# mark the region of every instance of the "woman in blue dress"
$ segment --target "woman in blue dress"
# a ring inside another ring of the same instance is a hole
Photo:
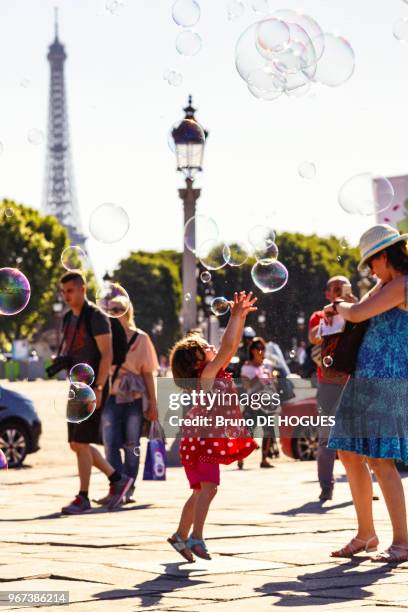
[[[377,279],[376,285],[357,305],[339,301],[324,308],[327,320],[337,312],[347,320],[355,323],[370,320],[358,354],[356,371],[344,389],[336,414],[336,422],[329,439],[328,448],[337,449],[340,458],[345,467],[357,516],[358,528],[356,536],[342,549],[332,552],[333,557],[350,557],[356,553],[376,551],[379,543],[374,526],[372,511],[372,484],[370,469],[374,472],[383,493],[392,525],[394,539],[388,549],[372,558],[372,561],[397,562],[408,560],[408,532],[405,499],[400,475],[395,466],[395,460],[408,463],[408,234],[401,235],[389,225],[375,225],[360,238],[361,261],[358,267],[360,271],[368,267]]]

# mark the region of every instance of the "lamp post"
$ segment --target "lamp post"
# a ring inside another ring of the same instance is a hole
[[[196,326],[197,312],[196,301],[197,289],[195,247],[195,225],[196,203],[201,193],[201,189],[192,188],[197,173],[202,171],[202,165],[205,142],[208,134],[197,121],[195,117],[196,110],[192,105],[192,97],[190,94],[187,106],[184,110],[186,116],[172,131],[172,137],[174,141],[177,164],[177,170],[184,174],[186,186],[179,190],[179,197],[183,201],[184,215],[184,227],[189,220],[194,218],[190,225],[189,240],[190,249],[183,245],[182,273],[183,288],[183,303],[181,318],[182,327],[184,334],[191,328]],[[189,293],[189,300],[184,298]]]

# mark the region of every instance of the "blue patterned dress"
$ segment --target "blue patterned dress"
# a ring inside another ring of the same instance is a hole
[[[359,351],[355,374],[348,382],[342,394],[336,414],[336,422],[332,429],[328,444],[328,448],[350,451],[373,458],[391,458],[408,463],[408,312],[398,308],[394,308],[371,319]]]

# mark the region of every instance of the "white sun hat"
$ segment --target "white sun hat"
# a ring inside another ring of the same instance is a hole
[[[362,258],[358,265],[358,270],[361,271],[367,266],[367,260],[377,253],[400,241],[408,241],[408,233],[401,234],[393,227],[387,224],[380,224],[372,227],[363,234],[360,239],[359,246],[361,257]]]

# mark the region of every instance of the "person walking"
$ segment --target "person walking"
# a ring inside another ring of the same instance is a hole
[[[63,336],[59,352],[68,357],[72,365],[84,362],[93,368],[95,379],[92,386],[96,397],[96,411],[86,420],[79,423],[68,422],[68,440],[72,451],[76,454],[80,484],[79,493],[72,502],[61,509],[63,514],[79,514],[90,511],[91,507],[88,495],[92,466],[96,467],[108,477],[111,487],[112,494],[108,508],[112,510],[121,503],[122,497],[132,484],[132,480],[112,467],[92,444],[101,444],[100,428],[101,410],[108,393],[109,383],[109,372],[112,360],[111,330],[108,318],[93,304],[87,300],[85,279],[81,271],[68,271],[60,278],[60,286],[63,299],[69,309],[63,320]]]
[[[333,499],[334,479],[333,474],[336,452],[326,447],[331,428],[322,425],[319,429],[319,435],[317,457],[317,463],[318,477],[321,490],[319,498],[322,502]],[[335,416],[338,401],[349,376],[340,373],[336,376],[326,377],[320,365],[317,365],[317,372],[318,387],[317,398],[320,414],[326,416]],[[358,300],[352,295],[350,282],[347,277],[338,275],[330,278],[326,284],[325,297],[328,302],[332,302],[343,295],[348,301],[355,302]],[[322,340],[319,334],[320,323],[325,313],[321,310],[313,312],[309,321],[309,341],[314,345],[320,344]]]
[[[111,299],[110,307],[125,331],[128,343],[126,355],[123,363],[112,368],[112,389],[102,414],[102,432],[106,458],[117,472],[122,472],[132,480],[132,485],[124,497],[125,504],[131,502],[139,469],[140,457],[140,440],[144,417],[151,422],[158,419],[154,374],[160,369],[155,349],[148,334],[136,326],[134,318],[134,310],[133,305],[128,303],[122,295]],[[111,486],[109,492],[104,498],[96,501],[101,505],[109,505],[115,493]],[[124,460],[121,455],[121,448],[124,452]]]
[[[383,552],[373,557],[371,561],[388,562],[400,562],[408,560],[408,533],[405,497],[400,475],[395,466],[395,459],[408,464],[408,415],[407,408],[408,386],[408,233],[401,235],[391,226],[385,224],[374,226],[365,232],[360,239],[361,260],[358,267],[360,271],[368,267],[378,280],[377,285],[356,304],[350,304],[338,299],[332,304],[325,307],[325,316],[329,321],[336,312],[352,324],[368,320],[368,327],[359,349],[355,373],[344,389],[328,443],[330,449],[337,450],[346,470],[357,517],[358,527],[356,536],[344,547],[331,553],[333,557],[349,557],[362,551],[370,552],[377,550],[379,542],[373,522],[372,505],[372,483],[369,467],[375,474],[383,494],[392,525],[393,536],[391,545]]]
[[[254,337],[251,342],[248,349],[248,355],[249,359],[243,365],[241,371],[241,376],[244,388],[249,396],[254,393],[262,393],[264,386],[274,387],[274,383],[272,373],[274,364],[265,358],[266,343],[262,337]],[[262,459],[260,465],[261,468],[271,468],[276,467],[267,460],[277,446],[274,427],[268,426],[263,427],[262,452]],[[260,412],[247,407],[244,415],[252,419],[256,418],[254,415]],[[239,469],[243,469],[243,460],[239,460],[238,465]]]

